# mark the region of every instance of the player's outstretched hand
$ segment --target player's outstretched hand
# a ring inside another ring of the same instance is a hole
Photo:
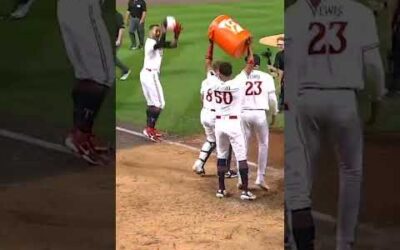
[[[177,22],[174,28],[174,36],[177,40],[178,39],[183,29],[182,25],[178,22]]]

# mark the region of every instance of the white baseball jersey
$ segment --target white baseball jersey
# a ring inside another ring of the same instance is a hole
[[[156,39],[148,38],[147,39],[145,43],[144,54],[145,52],[144,59],[144,63],[143,68],[145,69],[149,69],[154,70],[158,72],[160,72],[161,65],[163,56],[163,49],[156,49],[155,51],[154,47],[157,43]]]
[[[243,109],[252,109],[269,110],[270,94],[275,95],[275,85],[273,77],[267,73],[257,70],[253,70],[246,81],[244,102],[243,105]],[[274,109],[274,114],[276,111]]]
[[[220,84],[217,84],[214,92],[215,102],[216,116],[237,116],[239,117],[242,111],[243,104],[245,93],[245,83],[247,79],[247,74],[243,71],[234,78],[234,79],[224,82],[221,81]],[[207,78],[210,79],[210,77]]]
[[[214,78],[213,80],[209,80],[208,77],[202,81],[200,93],[202,96],[203,108],[211,110],[214,110],[215,108],[215,104],[214,91],[216,87],[216,84],[220,84],[221,81],[215,76],[209,76]]]
[[[326,88],[348,88],[361,89],[364,87],[363,76],[363,52],[377,47],[379,43],[374,16],[370,10],[361,4],[355,1],[343,0],[321,0],[319,5],[313,5],[311,0],[300,0],[288,8],[285,15],[285,28],[287,57],[288,69],[292,71],[295,66],[295,73],[300,89],[305,87]]]

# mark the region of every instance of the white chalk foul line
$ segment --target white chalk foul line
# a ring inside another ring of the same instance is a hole
[[[0,129],[0,136],[14,140],[26,143],[44,148],[62,153],[69,154],[74,154],[62,145],[46,141],[30,136],[19,133],[14,132],[2,129]]]
[[[164,140],[162,141],[168,144],[188,149],[192,151],[196,151],[196,152],[200,151],[200,149],[186,144],[172,141],[168,140]],[[141,133],[128,129],[117,126],[116,129],[118,131],[133,135],[139,137],[148,139],[147,138],[147,137]],[[253,162],[248,162],[249,165],[255,167],[257,166],[257,164]],[[273,169],[277,171],[279,170],[277,169]],[[268,168],[271,169],[271,168],[272,167]]]

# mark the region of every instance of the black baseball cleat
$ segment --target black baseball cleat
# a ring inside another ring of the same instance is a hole
[[[237,178],[238,176],[237,172],[232,170],[229,170],[229,171],[225,173],[225,178]]]

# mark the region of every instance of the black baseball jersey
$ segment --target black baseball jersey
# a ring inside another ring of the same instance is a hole
[[[120,29],[124,29],[125,27],[123,18],[122,14],[117,11],[116,12],[116,35],[118,39],[118,34]]]
[[[129,0],[128,7],[128,11],[129,11],[131,16],[134,17],[141,19],[143,14],[143,12],[147,11],[147,9],[146,2],[143,0]]]

